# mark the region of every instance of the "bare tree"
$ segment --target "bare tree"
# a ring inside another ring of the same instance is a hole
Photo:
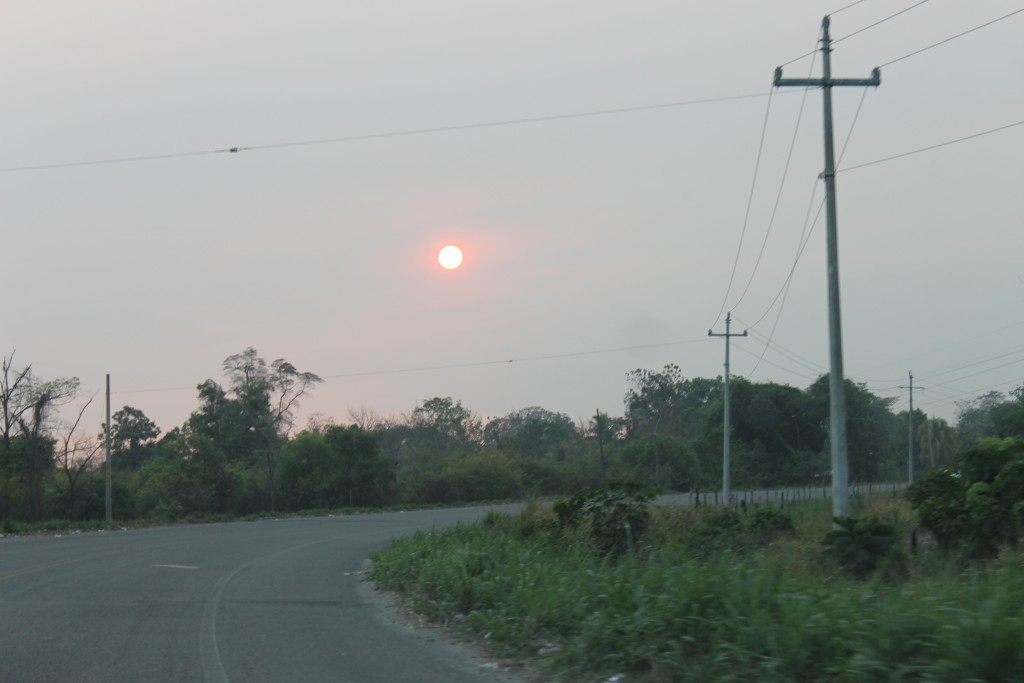
[[[99,439],[75,434],[86,410],[95,398],[91,396],[79,409],[74,421],[70,423],[59,433],[56,457],[57,463],[64,473],[68,483],[69,491],[69,506],[72,521],[78,519],[77,483],[82,474],[89,469],[91,464],[97,459],[97,455],[103,450],[104,443]]]
[[[11,438],[24,414],[31,409],[31,404],[27,399],[32,380],[31,375],[31,364],[20,370],[15,369],[13,365],[14,351],[8,356],[4,356],[2,360],[2,371],[0,371],[0,411],[2,411],[2,438],[4,447],[9,449]]]
[[[19,436],[25,440],[23,475],[27,484],[31,519],[36,522],[43,517],[43,504],[44,476],[53,464],[53,440],[50,435],[55,425],[57,409],[74,399],[79,389],[79,378],[60,378],[48,381],[36,381],[28,370],[18,373],[10,370],[9,359],[5,359],[3,366],[5,427],[4,441],[5,451],[9,448],[12,436]],[[15,382],[9,382],[10,371],[16,376]]]
[[[322,435],[327,429],[335,425],[334,419],[320,412],[311,414],[307,419],[306,431]]]
[[[359,409],[348,408],[348,415],[353,425],[357,426],[365,431],[378,431],[387,429],[394,424],[394,420],[383,416],[377,413],[374,409],[361,405]]]
[[[283,359],[278,359],[272,362],[269,377],[270,383],[275,393],[275,422],[280,432],[286,435],[294,428],[294,417],[293,410],[298,408],[299,400],[304,396],[316,385],[323,381],[319,376],[311,372],[300,372],[289,362]]]

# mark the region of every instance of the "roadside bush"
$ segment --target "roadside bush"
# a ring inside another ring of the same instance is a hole
[[[825,554],[857,577],[864,577],[880,569],[890,572],[901,570],[905,565],[905,558],[897,545],[899,537],[896,526],[871,517],[836,517],[834,520],[838,527],[827,534],[822,542],[825,547]]]
[[[1002,545],[1016,546],[1021,532],[1024,515],[1024,440],[1017,438],[988,439],[962,455],[955,469],[942,469],[934,471],[908,489],[906,496],[917,514],[921,525],[933,533],[939,545],[945,549],[960,548],[970,558],[990,558],[996,556]]]
[[[692,511],[682,531],[681,540],[688,553],[695,558],[708,558],[726,551],[741,551],[748,545],[742,516],[730,507],[705,506]]]
[[[655,489],[633,482],[618,482],[599,489],[584,489],[573,496],[556,502],[552,507],[563,527],[585,527],[595,548],[602,554],[619,557],[635,549],[637,541],[646,529],[650,518],[649,506],[657,494]]]
[[[747,520],[733,527],[731,515],[681,509],[654,508],[646,542],[653,540],[657,550],[647,557],[628,556],[612,563],[579,544],[545,542],[541,535],[518,542],[498,529],[515,518],[504,515],[489,516],[488,528],[462,526],[398,540],[374,555],[370,579],[385,589],[406,591],[407,605],[432,619],[485,640],[494,658],[507,657],[543,668],[556,680],[680,681],[836,682],[887,681],[1024,681],[1024,649],[1019,646],[1024,623],[1024,567],[1019,556],[1008,553],[997,566],[973,568],[961,575],[915,575],[892,585],[835,580],[826,563],[814,562],[828,517],[816,520],[829,507],[816,500],[805,507],[816,519],[811,525],[798,508],[793,513],[799,533],[776,548],[763,545],[742,558],[732,553],[705,560],[659,552],[658,541],[678,539],[683,530],[701,524],[732,530],[734,540],[754,531]],[[858,530],[876,539],[878,520],[867,519]],[[791,552],[799,554],[800,569],[774,561]]]
[[[551,535],[558,531],[559,525],[552,513],[539,503],[532,501],[525,504],[520,512],[516,515],[492,510],[486,513],[480,522],[483,528],[507,534],[518,540],[523,540],[546,534]]]
[[[756,509],[746,518],[746,526],[757,538],[763,542],[769,541],[780,535],[791,535],[795,533],[795,526],[791,517],[779,508],[772,506],[764,506]]]
[[[788,513],[772,506],[760,507],[745,515],[741,515],[731,508],[712,506],[690,508],[665,506],[654,509],[648,537],[649,545],[660,553],[681,560],[710,558],[722,553],[743,554],[764,546],[783,536],[792,536],[795,532],[795,523]]]

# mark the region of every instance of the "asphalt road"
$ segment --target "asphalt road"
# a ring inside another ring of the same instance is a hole
[[[369,553],[401,534],[478,519],[488,508],[463,509],[261,521],[42,537],[0,538],[0,682],[184,682],[225,683],[272,682],[397,683],[427,681],[471,683],[517,680],[490,668],[492,663],[446,641],[442,632],[417,630],[392,617],[360,575]]]

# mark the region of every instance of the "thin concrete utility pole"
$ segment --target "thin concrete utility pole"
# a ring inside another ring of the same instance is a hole
[[[107,523],[112,522],[112,483],[111,460],[110,421],[110,375],[106,374],[106,419],[104,427],[105,455],[105,518]]]
[[[709,328],[708,335],[712,337],[725,337],[724,388],[723,444],[723,502],[726,506],[730,506],[730,381],[729,344],[730,337],[740,336],[745,337],[749,334],[746,330],[741,334],[730,332],[731,318],[731,311],[726,316],[726,330],[724,334],[714,333]]]
[[[909,386],[899,386],[900,389],[909,389],[908,431],[908,486],[914,483],[914,441],[913,418],[913,399],[914,385],[912,372],[908,371]],[[917,390],[924,390],[921,386]]]
[[[823,91],[825,168],[821,176],[824,180],[826,197],[827,236],[828,304],[830,355],[830,437],[834,517],[850,515],[849,471],[847,447],[847,420],[841,332],[835,169],[832,115],[832,88],[836,86],[876,87],[880,85],[880,70],[876,67],[869,79],[833,79],[831,73],[831,60],[830,17],[826,15],[822,22],[821,48],[823,64],[821,79],[782,79],[782,66],[775,70],[774,86],[822,87]]]

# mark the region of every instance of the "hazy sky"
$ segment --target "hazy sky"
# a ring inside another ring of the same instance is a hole
[[[252,345],[268,361],[281,357],[326,379],[302,408],[344,421],[351,407],[395,416],[434,396],[452,396],[484,418],[535,405],[585,419],[597,409],[621,416],[628,370],[678,364],[687,377],[720,375],[724,356],[721,309],[733,310],[734,330],[752,334],[731,344],[734,374],[805,387],[828,368],[823,217],[809,225],[822,198],[821,91],[786,88],[769,97],[774,68],[816,49],[822,15],[833,14],[835,77],[866,78],[872,69],[1024,7],[1022,0],[932,0],[860,33],[915,1],[866,0],[838,13],[844,0],[777,0],[772,2],[384,0],[374,2],[198,0],[5,1],[0,12],[0,171],[4,297],[0,349],[45,378],[80,376],[85,393],[98,392],[89,423],[101,423],[103,376],[112,375],[114,409],[133,404],[168,431],[197,407],[195,386],[209,377],[222,382],[222,359]],[[1024,164],[1024,124],[967,141],[837,174],[846,375],[906,407],[907,371],[915,374],[915,406],[952,419],[956,401],[1024,383]],[[867,92],[841,165],[851,167],[1024,121],[1024,12],[882,68],[882,86]],[[736,97],[746,98],[517,124],[377,137],[383,134]],[[865,89],[835,91],[837,154],[847,136]],[[451,273],[437,267],[436,252],[448,242],[462,245],[466,263]],[[820,75],[820,56],[786,64],[786,77]],[[779,316],[779,301],[805,228],[812,230]],[[24,167],[188,153],[170,158],[29,170]],[[763,127],[765,137],[756,184],[752,182]],[[361,137],[309,145],[278,144]]]

